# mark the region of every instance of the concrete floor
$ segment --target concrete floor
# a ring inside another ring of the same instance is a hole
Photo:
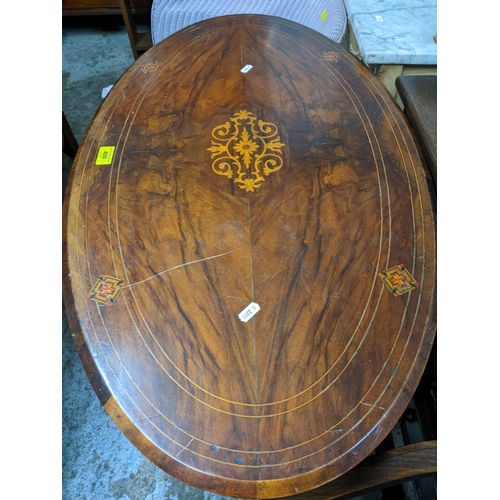
[[[63,412],[62,445],[63,462],[62,471],[62,483],[63,499],[68,500],[222,500],[226,498],[191,487],[166,474],[143,456],[118,429],[103,409],[87,378],[74,348],[63,305],[62,322],[63,346],[62,360],[63,392],[62,408]],[[76,138],[80,142],[87,127],[102,101],[101,94],[102,89],[115,83],[124,72],[134,61],[126,32],[121,19],[113,15],[106,18],[65,19],[63,23],[62,38],[63,66],[62,71],[62,107]],[[63,154],[63,195],[73,160]],[[379,491],[357,499],[377,500],[383,497]],[[414,498],[409,490],[406,498]]]

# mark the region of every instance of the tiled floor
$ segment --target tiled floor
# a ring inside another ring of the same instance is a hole
[[[62,322],[63,344],[63,499],[68,500],[157,500],[161,499],[180,500],[221,500],[223,497],[196,489],[178,481],[159,469],[142,455],[117,428],[101,406],[87,379],[74,347],[63,306]],[[63,58],[62,79],[63,84],[62,99],[63,110],[79,143],[102,100],[101,93],[102,89],[114,84],[128,67],[134,62],[127,35],[121,20],[110,16],[106,18],[66,19],[63,24],[62,41]],[[63,193],[68,180],[72,159],[63,154]],[[382,498],[381,493],[377,492],[359,498],[374,500]],[[408,484],[405,489],[407,498],[414,498]]]

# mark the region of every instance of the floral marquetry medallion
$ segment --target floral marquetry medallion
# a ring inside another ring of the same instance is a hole
[[[207,149],[211,152],[211,157],[213,161],[212,168],[216,174],[233,179],[238,187],[247,192],[252,192],[261,187],[266,177],[282,168],[283,164],[282,149],[285,145],[281,141],[278,131],[278,127],[273,123],[260,120],[251,112],[241,110],[233,115],[230,121],[216,127],[212,131],[212,146]]]

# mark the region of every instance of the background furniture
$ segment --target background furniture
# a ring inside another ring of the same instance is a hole
[[[393,97],[398,97],[394,82],[399,75],[435,75],[437,71],[437,0],[387,0],[383,2],[376,0],[344,0],[349,22],[347,35],[350,51],[371,68]]]
[[[133,54],[136,59],[154,44],[159,42],[178,30],[202,20],[224,15],[243,13],[273,15],[294,21],[314,29],[337,42],[341,42],[346,28],[346,14],[342,0],[277,0],[273,2],[263,2],[259,0],[246,0],[239,2],[231,0],[208,0],[202,4],[194,0],[155,0],[152,5],[151,12],[151,33],[147,32],[142,33],[137,31],[131,0],[120,0],[120,6],[129,37]]]
[[[262,2],[262,0],[207,0],[201,5],[195,0],[154,0],[152,8],[151,21],[151,29],[153,44],[157,43],[179,30],[200,21],[219,16],[235,14],[257,14],[275,16],[299,23],[317,31],[338,43],[342,40],[346,26],[346,14],[342,0],[275,0],[271,2]]]
[[[101,15],[120,15],[122,12],[119,0],[62,0],[62,12],[63,16]],[[149,14],[151,6],[152,0],[127,0],[134,14]]]
[[[133,55],[135,59],[152,46],[150,31],[138,31],[136,20],[136,16],[147,17],[149,26],[150,21],[151,7],[153,0],[63,0],[62,5],[62,15],[67,17],[72,16],[79,16],[122,15],[127,31]]]
[[[404,106],[404,111],[417,138],[421,147],[434,181],[437,187],[437,76],[401,76],[396,79],[396,86]]]
[[[131,2],[131,0],[119,0],[121,12],[122,14],[129,38],[132,51],[135,59],[137,59],[143,53],[152,47],[152,36],[150,31],[138,32],[136,24],[133,13],[134,14]]]

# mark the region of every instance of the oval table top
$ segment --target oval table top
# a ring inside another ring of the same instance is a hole
[[[186,28],[153,47],[127,70],[102,104],[85,135],[74,164],[65,205],[64,295],[75,343],[88,376],[103,405],[125,435],[148,458],[170,474],[194,486],[225,495],[250,498],[284,497],[310,490],[341,475],[367,457],[394,426],[410,400],[424,368],[435,335],[435,224],[426,171],[403,115],[385,89],[367,69],[339,45],[306,27],[274,17],[239,15],[211,19]]]

